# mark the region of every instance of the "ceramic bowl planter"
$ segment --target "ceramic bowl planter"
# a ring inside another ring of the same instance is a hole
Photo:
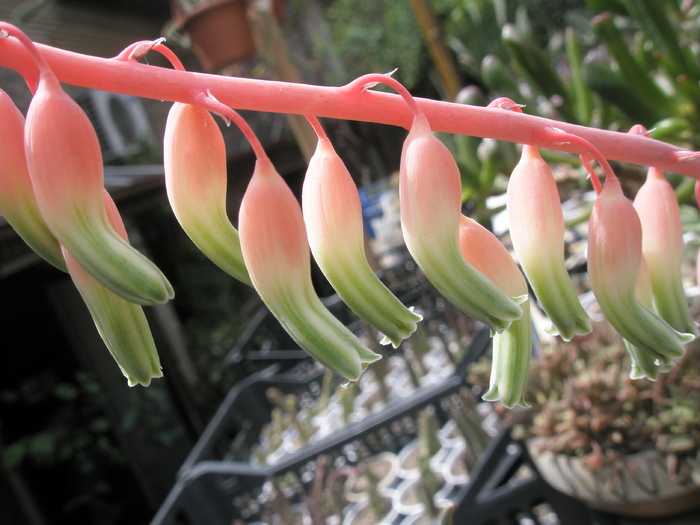
[[[661,517],[685,512],[700,506],[700,471],[696,468],[691,480],[684,484],[677,483],[669,474],[665,457],[655,449],[622,457],[619,465],[607,466],[595,471],[591,470],[583,459],[545,451],[532,454],[533,459],[542,476],[551,486],[564,493],[577,498],[594,508],[622,516],[639,517]]]

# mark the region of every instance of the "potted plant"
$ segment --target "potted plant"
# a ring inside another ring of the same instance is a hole
[[[256,53],[256,45],[247,12],[249,5],[249,0],[170,0],[172,18],[171,31],[183,33],[188,36],[193,50],[203,68],[207,71],[214,72],[234,63],[250,58]],[[271,0],[270,5],[276,19],[280,22],[284,16],[284,4],[282,0]]]
[[[681,513],[697,506],[700,499],[700,349],[697,340],[687,347],[686,354],[668,374],[662,374],[657,380],[631,379],[628,353],[619,338],[606,322],[598,322],[592,333],[567,343],[557,339],[542,344],[533,359],[525,397],[532,408],[509,410],[493,405],[505,424],[511,427],[515,436],[525,440],[541,475],[556,489],[580,499],[595,508],[621,515],[634,516],[659,516]],[[471,377],[478,385],[485,385],[488,364],[483,361],[472,366]]]

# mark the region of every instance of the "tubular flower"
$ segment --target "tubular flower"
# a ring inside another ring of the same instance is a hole
[[[553,325],[546,331],[553,334],[557,333],[568,342],[575,335],[588,334],[591,330],[590,318],[581,305],[566,268],[564,258],[564,244],[565,228],[558,190],[550,168],[540,155],[536,147],[523,144],[522,156],[510,177],[507,190],[507,206],[511,239],[515,253],[539,302]]]
[[[404,144],[401,157],[399,190],[402,229],[407,248],[430,282],[452,303],[466,313],[490,327],[493,333],[501,331],[523,315],[522,310],[518,304],[526,300],[526,295],[511,297],[464,259],[461,255],[459,247],[459,229],[461,210],[461,187],[459,169],[449,150],[432,132],[425,115],[417,114]]]
[[[213,262],[230,275],[249,286],[251,282],[243,260],[238,232],[231,223],[226,212],[226,193],[227,177],[225,144],[219,128],[209,111],[198,106],[180,103],[174,103],[167,118],[164,140],[164,163],[167,195],[175,216],[183,229],[198,248]]]
[[[309,163],[303,186],[302,201],[304,218],[311,250],[322,271],[342,300],[359,316],[367,321],[385,336],[381,343],[391,343],[395,347],[413,333],[422,317],[404,306],[379,279],[368,264],[365,254],[361,202],[354,182],[349,172],[327,138],[319,138],[316,150]]]
[[[642,227],[642,250],[648,267],[653,295],[653,307],[656,313],[678,331],[697,334],[696,324],[692,318],[685,295],[681,278],[681,266],[684,248],[680,209],[674,190],[660,169],[652,167],[648,171],[646,181],[640,188],[634,200],[634,206],[639,216]]]
[[[313,357],[329,369],[351,381],[357,381],[367,365],[381,358],[360,342],[358,338],[333,316],[322,303],[313,288],[311,277],[310,254],[301,207],[290,189],[267,158],[257,160],[254,173],[242,201],[239,222],[241,245],[245,262],[254,287],[275,317],[298,344]]]
[[[642,226],[632,203],[624,196],[618,178],[607,178],[603,190],[597,198],[590,217],[588,233],[588,269],[591,287],[601,309],[613,327],[626,339],[640,350],[648,352],[662,363],[682,356],[684,352],[683,345],[695,337],[691,334],[678,332],[643,304],[636,296],[636,288],[642,257]]]
[[[83,269],[72,255],[64,247],[63,252],[69,273],[75,285],[87,306],[99,332],[108,349],[131,386],[138,384],[148,386],[153,378],[162,377],[161,367],[155,344],[146,318],[141,306],[126,300],[102,285]],[[128,243],[127,234],[116,207],[108,193],[104,190],[104,205],[111,225],[124,241]]]
[[[525,384],[528,374],[532,348],[532,329],[528,299],[521,305],[523,312],[522,317],[512,322],[508,328],[494,335],[492,349],[492,365],[489,388],[482,398],[488,401],[499,401],[509,409],[516,406],[529,407],[523,397]],[[507,293],[513,296],[527,295],[527,282],[505,247],[493,233],[472,219],[462,215],[460,220],[459,241],[462,256],[477,269],[493,281]]]
[[[23,115],[4,91],[0,90],[0,120],[3,124],[3,139],[0,143],[0,212],[21,238],[40,256],[54,266],[66,272],[66,268],[58,242],[46,225],[37,204],[26,162],[24,143],[24,130],[25,120]]]
[[[672,359],[661,355],[658,359],[649,353],[641,350],[625,339],[622,339],[631,359],[631,364],[630,379],[638,379],[647,378],[652,380],[656,380],[660,372],[668,372],[672,367]],[[642,257],[639,273],[636,286],[636,297],[647,308],[652,309],[653,298],[651,283],[647,266],[644,257]]]
[[[30,104],[25,125],[25,146],[28,166],[37,202],[43,218],[53,234],[85,270],[105,286],[126,299],[141,304],[164,303],[174,296],[172,286],[154,264],[123,240],[109,224],[103,202],[104,180],[101,152],[97,136],[88,118],[80,107],[63,91],[55,77],[42,73],[37,90]]]

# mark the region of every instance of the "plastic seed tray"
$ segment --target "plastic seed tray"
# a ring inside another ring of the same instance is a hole
[[[248,461],[210,460],[194,461],[183,466],[180,478],[151,525],[181,524],[186,525],[210,525],[240,523],[272,522],[268,516],[275,511],[275,505],[283,500],[288,507],[308,503],[321,471],[352,469],[364,460],[386,451],[399,452],[418,436],[418,419],[421,411],[430,405],[435,409],[436,418],[441,424],[448,421],[450,410],[460,409],[461,398],[459,390],[467,387],[462,375],[454,374],[441,383],[416,390],[409,398],[385,405],[384,409],[296,451],[272,465],[256,465]],[[275,374],[270,374],[266,379],[272,379]]]

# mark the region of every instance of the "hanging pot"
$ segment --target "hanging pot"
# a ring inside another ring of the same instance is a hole
[[[251,58],[256,52],[252,29],[247,16],[248,2],[244,0],[213,0],[186,12],[179,7],[177,0],[171,0],[171,7],[175,27],[189,36],[192,48],[199,62],[206,71],[215,72],[229,65]],[[282,21],[284,6],[282,0],[273,0],[273,11],[277,20]]]

